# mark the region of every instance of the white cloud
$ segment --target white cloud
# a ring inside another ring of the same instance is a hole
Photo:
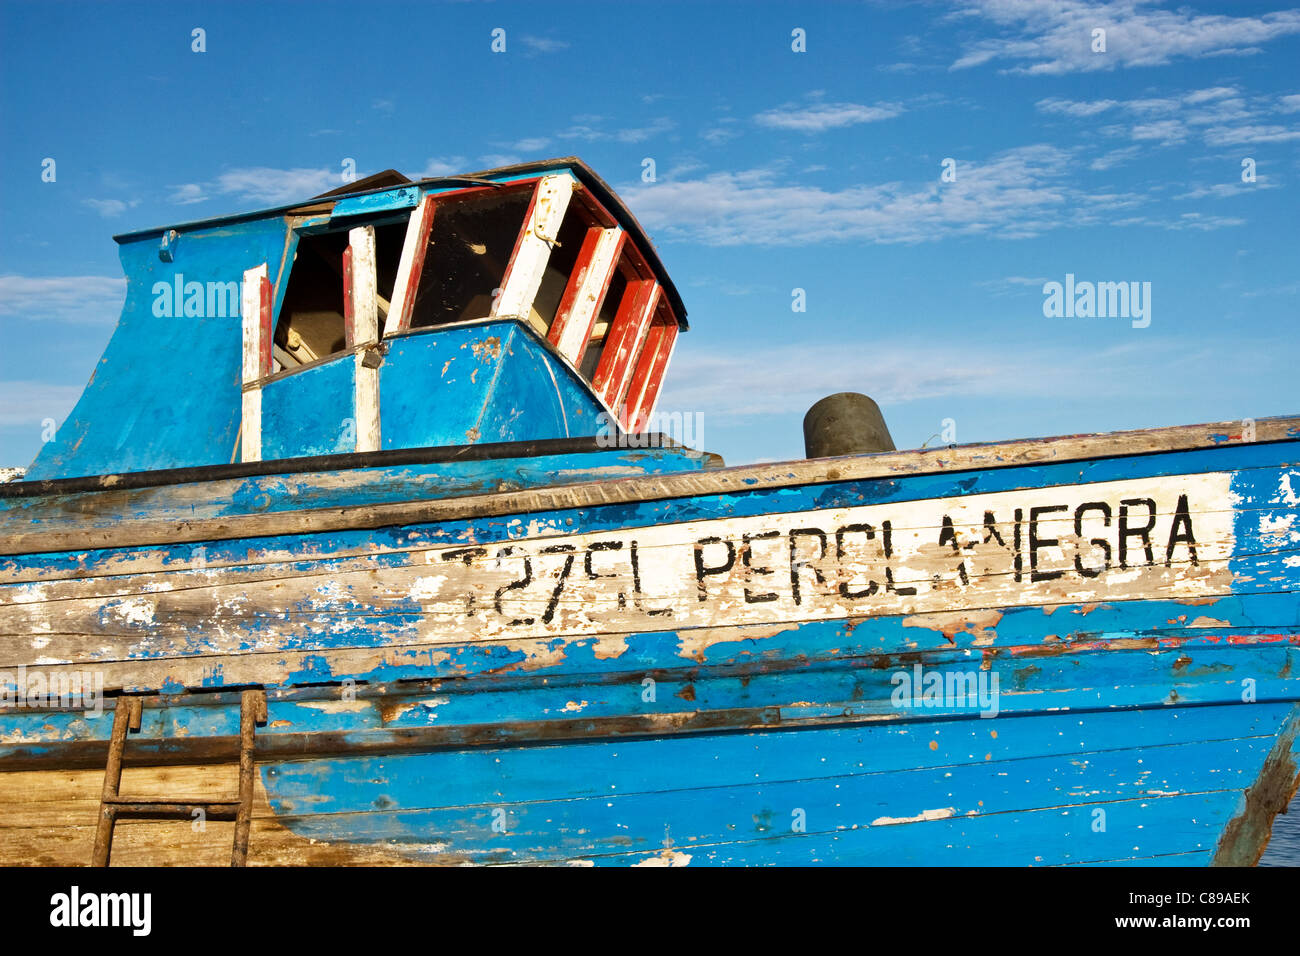
[[[656,118],[644,126],[610,130],[601,129],[595,124],[601,121],[601,117],[582,116],[573,118],[575,125],[568,130],[557,134],[560,139],[578,139],[591,142],[610,141],[632,144],[646,141],[653,137],[671,131],[675,125],[672,120],[666,117]]]
[[[423,170],[416,175],[416,179],[435,178],[463,174],[470,171],[471,162],[465,157],[459,156],[429,158]]]
[[[1228,55],[1250,55],[1260,52],[1261,45],[1285,36],[1300,34],[1300,10],[1289,10],[1244,17],[1198,13],[1186,8],[1163,10],[1150,0],[1115,0],[1099,3],[1082,0],[966,0],[952,18],[959,20],[984,19],[1003,29],[1005,35],[971,42],[950,68],[962,69],[997,61],[1009,63],[1003,72],[1052,75],[1170,64],[1176,60]],[[1106,30],[1106,52],[1092,52],[1092,30]]]
[[[1123,164],[1136,157],[1141,151],[1141,146],[1130,146],[1111,150],[1089,162],[1089,168],[1096,171],[1104,171]]]
[[[532,35],[525,35],[520,38],[525,47],[532,53],[555,53],[569,48],[570,44],[566,41]]]
[[[1280,111],[1285,113],[1300,112],[1300,94],[1293,94],[1280,97],[1279,101],[1280,107]]]
[[[517,151],[528,153],[537,152],[546,149],[552,140],[546,137],[533,137],[521,139],[510,145],[510,148]]]
[[[57,424],[65,419],[82,393],[83,387],[79,385],[62,385],[35,381],[13,380],[0,382],[0,426],[31,426],[38,429],[44,420],[53,419]]]
[[[303,168],[281,169],[266,167],[248,167],[228,170],[217,177],[216,187],[220,192],[236,195],[240,198],[269,205],[281,205],[311,197],[343,185],[340,171],[326,168]]]
[[[1219,229],[1244,225],[1246,220],[1236,217],[1216,216],[1193,212],[1186,212],[1171,220],[1147,216],[1136,216],[1114,221],[1113,225],[1122,227],[1131,226],[1149,226],[1174,231],[1211,231]]]
[[[737,423],[808,408],[823,396],[840,391],[866,392],[884,407],[937,399],[963,400],[998,397],[1054,401],[1062,394],[1131,397],[1133,384],[1149,375],[1149,355],[1157,350],[1150,340],[1137,347],[1125,345],[1081,351],[1076,345],[1032,346],[1022,340],[1013,344],[979,341],[872,342],[868,344],[801,345],[797,342],[707,354],[684,351],[674,361],[660,406],[663,411],[702,411],[712,422]],[[1173,367],[1199,369],[1211,375],[1217,360],[1215,348],[1201,342],[1164,340],[1157,348],[1163,362]],[[1041,299],[1026,306],[1025,323],[1060,322],[1041,318]]]
[[[172,187],[173,192],[169,199],[174,204],[187,205],[205,201],[209,198],[204,194],[203,187],[198,184],[189,183]]]
[[[1096,128],[1103,135],[1125,136],[1137,142],[1167,146],[1181,143],[1198,136],[1208,146],[1300,140],[1300,128],[1268,121],[1287,111],[1286,97],[1276,102],[1266,97],[1246,98],[1236,87],[1213,87],[1175,95],[1125,100],[1075,101],[1057,98],[1040,99],[1036,105],[1040,112],[1070,117],[1078,122],[1105,113],[1129,116],[1129,124],[1113,123]],[[1109,168],[1103,164],[1092,168]]]
[[[1052,281],[1045,277],[1008,276],[1003,278],[982,281],[975,284],[980,287],[989,290],[992,294],[1000,296],[1017,295],[1024,295],[1027,289],[1040,293],[1045,282]]]
[[[1222,146],[1253,143],[1285,142],[1300,139],[1300,128],[1293,128],[1272,124],[1248,124],[1241,126],[1221,126],[1205,130],[1205,142],[1212,146]]]
[[[714,173],[697,179],[627,186],[621,193],[642,222],[663,239],[683,239],[714,244],[810,244],[830,241],[917,242],[967,235],[1025,239],[1063,226],[1105,222],[1115,211],[1141,204],[1141,196],[1089,193],[1075,183],[1071,152],[1045,144],[1008,150],[982,162],[959,160],[956,183],[939,183],[938,176],[922,182],[853,185],[835,190],[789,180],[771,169]]]
[[[15,275],[0,275],[0,316],[31,320],[92,324],[111,324],[117,321],[125,298],[126,282],[123,278],[96,276],[35,277]]]
[[[1095,101],[1073,101],[1056,98],[1048,98],[1037,101],[1036,106],[1040,111],[1076,117],[1089,117],[1108,110],[1118,105],[1117,101],[1108,99]]]
[[[129,208],[137,206],[140,200],[131,200],[127,201],[115,199],[88,199],[83,200],[84,204],[94,209],[104,218],[112,218],[120,215]]]
[[[807,105],[788,105],[757,114],[754,118],[759,125],[771,128],[786,129],[806,133],[819,133],[827,130],[893,118],[904,111],[898,104],[879,104],[872,106],[850,103],[829,103],[817,102]]]
[[[701,131],[700,137],[712,145],[721,145],[741,135],[742,131],[738,127],[738,121],[733,117],[722,117],[717,121],[717,125]]]
[[[523,162],[522,158],[516,155],[510,154],[486,154],[478,158],[478,165],[483,169],[490,169],[514,165]]]
[[[1178,199],[1227,198],[1272,188],[1278,188],[1278,184],[1268,182],[1261,179],[1254,182],[1246,183],[1239,181],[1226,182],[1196,187],[1176,197]]]

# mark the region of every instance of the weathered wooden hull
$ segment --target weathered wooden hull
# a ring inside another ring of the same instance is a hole
[[[107,691],[143,696],[141,730],[128,736],[122,792],[197,798],[232,787],[227,775],[239,752],[239,687],[266,687],[269,719],[258,730],[249,863],[906,864],[1254,863],[1295,786],[1300,716],[1300,527],[1300,422],[1259,421],[1254,443],[1217,426],[641,477],[441,497],[419,476],[350,483],[296,476],[222,486],[52,492],[10,505],[0,546],[0,670],[101,674]],[[7,709],[0,727],[0,861],[89,863],[113,718],[112,700],[98,717],[69,707]],[[233,823],[120,823],[113,862],[226,862]]]

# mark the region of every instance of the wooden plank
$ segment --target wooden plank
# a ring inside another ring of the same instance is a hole
[[[332,622],[367,619],[374,644],[413,636],[427,643],[459,642],[467,632],[481,639],[591,634],[794,621],[1153,597],[1196,598],[1234,591],[1234,577],[1226,564],[1255,550],[1237,541],[1230,472],[1003,492],[841,508],[825,508],[560,535],[467,547],[460,542],[421,549],[401,564],[375,570],[327,571],[328,586],[316,576],[217,585],[208,575],[184,589],[161,585],[131,598],[85,598],[0,606],[0,646],[10,646],[4,662],[19,662],[12,641],[36,633],[45,662],[59,663],[81,634],[103,647],[122,637],[151,635],[155,655],[177,641],[184,645],[198,620],[228,642],[206,650],[226,653],[257,642],[306,648],[317,627],[297,610],[312,607]]]
[[[660,315],[656,317],[637,363],[625,404],[625,418],[622,423],[628,431],[635,434],[645,431],[657,404],[663,381],[680,330],[670,315]]]
[[[661,293],[661,288],[654,279],[629,281],[622,303],[607,335],[599,363],[592,379],[592,385],[603,402],[618,414],[621,423],[626,417],[621,406],[632,376],[634,364],[647,334]]]
[[[409,218],[392,296],[391,308],[386,317],[383,334],[387,336],[409,329],[427,253],[437,203],[433,196],[425,195]]]
[[[1055,657],[1040,648],[909,653],[908,664],[881,655],[855,660],[839,657],[837,666],[751,667],[742,672],[688,668],[642,668],[618,681],[542,678],[532,671],[505,680],[479,674],[468,689],[456,677],[420,694],[393,684],[376,686],[353,702],[327,697],[277,700],[271,707],[271,723],[257,738],[258,761],[455,749],[485,745],[497,747],[607,739],[629,740],[710,732],[802,727],[811,729],[941,718],[1004,717],[1099,709],[1240,704],[1240,675],[1249,675],[1263,700],[1295,700],[1298,682],[1279,675],[1300,664],[1296,648],[1272,643],[1215,645],[1160,644],[1117,637],[1102,641],[1078,641]],[[233,715],[214,704],[186,704],[178,697],[133,740],[127,759],[148,765],[233,760],[239,740],[229,733]],[[102,766],[107,748],[102,738],[85,739],[90,724],[108,720],[103,714],[69,726],[64,736],[19,730],[7,735],[0,766],[8,770]],[[910,679],[916,668],[952,689],[973,678],[969,701],[939,700],[914,704],[895,700],[899,676]],[[655,674],[656,700],[640,701],[645,671]]]
[[[354,357],[354,400],[355,452],[377,451],[381,447],[378,355],[369,349],[379,341],[378,306],[375,235],[373,226],[355,227],[349,231],[349,244],[344,256],[345,333],[347,347],[358,349]]]
[[[343,276],[344,282],[345,328],[346,348],[352,348],[372,344],[378,341],[378,315],[375,234],[373,226],[362,226],[349,230],[349,245],[345,251]]]
[[[242,294],[242,318],[243,340],[242,377],[244,384],[241,405],[241,461],[261,461],[261,389],[255,383],[269,375],[273,367],[272,360],[273,333],[272,324],[272,294],[266,262],[245,272]]]
[[[264,262],[259,266],[245,271],[242,292],[243,357],[242,364],[244,383],[253,382],[268,375],[271,364],[271,339],[268,265]]]
[[[240,460],[244,462],[260,461],[262,456],[262,388],[252,387],[242,392],[241,403]]]
[[[576,367],[580,366],[591,336],[591,331],[610,285],[626,235],[621,228],[604,229],[596,226],[589,229],[574,272],[571,276],[548,336],[552,344]]]
[[[302,534],[581,508],[714,494],[730,494],[826,483],[976,469],[995,469],[1223,446],[1240,441],[1240,421],[1169,428],[1098,434],[759,465],[460,497],[444,501],[417,501],[361,507],[334,507],[255,516],[231,516],[183,523],[145,519],[121,522],[117,527],[66,532],[21,531],[0,536],[0,554],[17,555],[57,551],[146,546],[287,534]],[[1292,441],[1300,437],[1300,418],[1260,419],[1256,425],[1256,442]]]
[[[85,866],[90,862],[103,770],[0,771],[0,865]],[[116,866],[168,865],[229,866],[235,823],[207,820],[144,821],[125,819],[117,823],[112,862]],[[297,835],[278,822],[259,781],[253,796],[248,865],[415,865],[420,862],[374,846],[314,841]],[[128,767],[124,773],[124,788],[143,796],[160,798],[183,794],[199,798],[213,798],[233,789],[232,767],[206,766]]]
[[[490,314],[491,318],[515,318],[528,319],[533,301],[536,296],[575,184],[569,175],[550,175],[542,178],[536,186],[533,201],[502,281],[501,293],[494,301]]]
[[[1000,863],[1086,862],[1211,848],[1265,757],[1290,704],[1053,714],[1009,728],[976,720],[844,727],[794,734],[777,732],[594,742],[565,748],[565,774],[555,774],[556,748],[485,748],[451,752],[280,762],[256,793],[249,862],[356,862],[355,855],[396,854],[420,862],[583,862],[595,864],[765,862],[805,854],[805,862],[879,859],[930,862],[936,852],[957,863],[997,852]],[[0,808],[18,807],[27,794],[39,793],[44,812],[23,806],[21,822],[0,827],[0,862],[84,863],[95,772],[0,773]],[[231,831],[122,824],[119,863],[219,865]],[[204,767],[130,769],[202,791]],[[771,807],[801,807],[807,826],[795,831]],[[1110,837],[1092,842],[1097,807],[1105,807]],[[496,808],[509,825],[497,830],[488,825]]]

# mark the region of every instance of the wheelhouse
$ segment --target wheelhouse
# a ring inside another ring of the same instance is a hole
[[[579,160],[566,158],[414,183],[392,169],[288,208],[118,236],[128,280],[127,304],[102,363],[66,425],[28,472],[40,478],[407,448],[588,436],[607,431],[641,432],[652,417],[677,336],[686,326],[684,306],[643,229],[607,185]],[[240,308],[207,309],[212,287],[233,291],[237,284]],[[181,339],[189,345],[160,362],[159,348]],[[125,402],[137,408],[124,431],[120,408]]]

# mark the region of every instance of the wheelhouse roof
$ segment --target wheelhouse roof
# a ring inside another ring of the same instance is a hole
[[[162,235],[172,229],[180,231],[242,222],[335,202],[344,198],[372,194],[409,186],[430,188],[471,186],[477,184],[487,184],[563,170],[570,172],[618,222],[642,253],[664,291],[683,330],[688,327],[685,307],[650,238],[631,211],[606,182],[578,157],[570,156],[507,166],[455,176],[410,180],[395,170],[386,170],[342,187],[302,201],[253,211],[121,233],[112,237],[119,243]]]

